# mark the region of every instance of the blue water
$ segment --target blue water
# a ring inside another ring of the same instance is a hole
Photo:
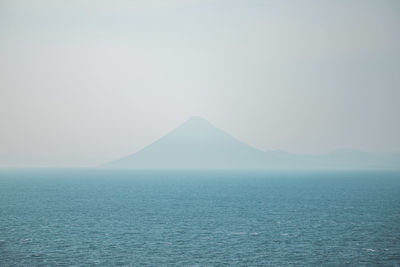
[[[85,170],[1,170],[0,175],[0,266],[84,266],[91,265],[108,266],[123,265],[144,266],[382,266],[400,266],[400,173],[388,172],[271,172],[137,171]]]

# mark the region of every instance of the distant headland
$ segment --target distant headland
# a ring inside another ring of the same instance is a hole
[[[351,149],[339,149],[329,153],[320,155],[294,154],[278,150],[274,151],[263,151],[246,144],[213,125],[204,118],[193,116],[181,125],[156,141],[137,152],[117,160],[104,164],[103,167],[116,168],[168,169],[179,169],[183,168],[198,169],[400,169],[400,153],[372,153]]]

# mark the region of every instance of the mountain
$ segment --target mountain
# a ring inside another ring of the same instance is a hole
[[[400,169],[400,153],[372,153],[351,149],[339,149],[326,154],[317,155],[299,154],[293,154],[279,150],[269,151],[261,151],[242,142],[214,126],[205,119],[198,117],[193,117],[161,138],[136,153],[104,165],[105,167],[118,168],[149,168],[153,169],[178,168],[197,168],[206,169],[221,168],[284,169]]]
[[[107,167],[140,168],[255,168],[264,167],[269,157],[262,151],[252,147],[236,139],[230,135],[214,126],[206,120],[200,117],[192,117],[180,126],[161,138],[136,153],[110,163],[106,164]]]

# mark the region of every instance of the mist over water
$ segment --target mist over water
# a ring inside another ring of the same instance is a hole
[[[145,265],[218,266],[258,265],[283,266],[378,265],[395,266],[400,264],[400,174],[396,172],[324,172],[184,171],[76,170],[1,170],[0,178],[0,266],[81,265],[126,265],[141,266]]]

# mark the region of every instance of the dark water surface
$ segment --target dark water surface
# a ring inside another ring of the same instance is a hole
[[[382,266],[400,266],[400,173],[388,172],[275,172],[135,171],[89,170],[0,170],[0,266],[86,266],[90,265],[111,266],[117,265],[152,266]]]

